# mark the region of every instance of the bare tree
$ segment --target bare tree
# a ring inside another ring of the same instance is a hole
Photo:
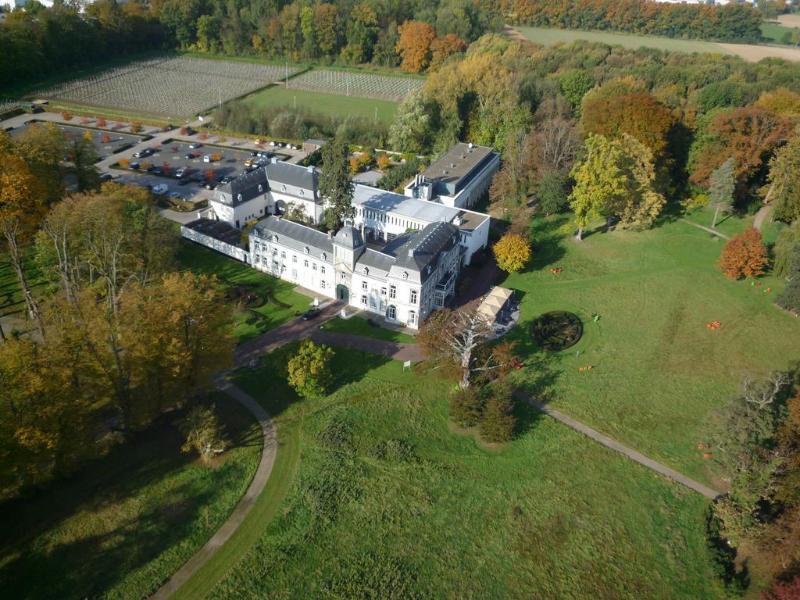
[[[531,140],[532,149],[535,153],[536,166],[539,172],[552,171],[568,171],[571,167],[580,144],[580,140],[573,122],[561,116],[555,116],[550,118],[543,119],[537,126]]]

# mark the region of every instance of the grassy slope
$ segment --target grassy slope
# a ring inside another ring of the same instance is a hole
[[[244,373],[239,383],[276,415],[279,429],[299,428],[302,454],[298,472],[278,517],[263,529],[260,539],[212,592],[212,597],[366,597],[371,591],[373,597],[542,597],[664,598],[668,597],[719,598],[703,539],[705,500],[596,445],[551,420],[524,411],[522,436],[506,447],[492,450],[477,446],[471,437],[450,432],[446,415],[446,384],[423,373],[403,373],[400,363],[338,349],[335,367],[340,379],[335,393],[326,398],[283,406],[289,390],[272,379],[286,358],[273,354],[260,369]],[[333,419],[341,423],[322,442],[319,434]]]
[[[251,287],[268,300],[262,306],[252,309],[241,309],[236,311],[234,333],[239,341],[245,341],[280,325],[294,317],[297,313],[307,310],[310,304],[310,299],[295,292],[290,284],[259,272],[242,263],[194,243],[181,240],[178,258],[179,266],[199,274],[216,275],[225,287],[246,286]]]
[[[708,462],[703,460],[697,443],[708,439],[713,411],[724,404],[737,389],[744,374],[762,375],[773,369],[783,368],[800,357],[800,322],[772,305],[780,282],[767,276],[760,287],[726,280],[715,266],[723,242],[682,222],[668,223],[647,232],[620,232],[590,235],[582,244],[573,242],[567,218],[534,222],[534,262],[529,271],[509,277],[503,285],[522,291],[522,325],[513,335],[525,350],[534,351],[527,331],[532,320],[546,311],[563,309],[575,312],[584,320],[584,337],[573,349],[551,356],[539,366],[539,377],[551,380],[550,402],[567,413],[698,479],[713,481]],[[709,331],[705,324],[718,319],[723,325],[718,331]],[[551,265],[564,268],[559,276],[549,273]],[[579,366],[594,365],[592,372],[579,372]],[[596,312],[600,317],[596,324],[591,318]]]
[[[346,320],[345,319],[337,318],[327,322],[321,328],[326,331],[351,334],[399,343],[415,343],[416,340],[414,336],[398,331],[393,330],[376,324],[374,325],[368,323],[367,318],[359,315]]]
[[[136,436],[131,442],[116,448],[110,455],[90,465],[75,478],[57,484],[33,497],[3,507],[0,513],[3,541],[0,545],[0,584],[6,597],[32,598],[141,597],[149,595],[202,545],[225,520],[248,486],[259,461],[261,449],[260,429],[250,416],[228,397],[215,397],[218,412],[235,446],[211,467],[204,466],[180,451],[181,438],[174,425],[166,422]]]
[[[706,52],[722,54],[731,54],[727,50],[712,42],[693,40],[684,40],[654,36],[647,36],[612,32],[572,30],[549,28],[525,27],[514,27],[530,40],[543,45],[552,45],[558,43],[570,43],[577,40],[583,40],[621,46],[636,49],[642,46],[670,51],[689,52]]]
[[[353,116],[372,119],[375,115],[375,109],[377,108],[379,121],[390,123],[398,106],[395,102],[350,96],[327,94],[277,86],[273,86],[256,92],[246,97],[244,101],[254,106],[262,108],[275,106],[290,107],[296,106],[306,108],[314,112],[338,117]]]

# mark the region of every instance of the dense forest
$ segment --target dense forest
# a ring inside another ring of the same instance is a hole
[[[619,31],[640,34],[734,42],[757,41],[761,38],[760,28],[763,16],[759,10],[748,4],[731,3],[723,5],[675,3],[659,3],[647,0],[615,0],[608,2],[598,2],[594,0],[576,0],[569,2],[558,0],[503,0],[502,5],[511,22],[517,24],[574,29]]]
[[[423,56],[432,47],[433,54],[443,58],[486,33],[502,27],[502,17],[495,3],[488,0],[391,1],[381,0],[319,2],[272,0],[154,0],[148,3],[134,0],[118,6],[114,0],[99,0],[88,5],[83,15],[71,5],[59,4],[50,9],[31,1],[27,11],[13,11],[0,27],[0,86],[36,81],[49,74],[80,66],[88,66],[110,58],[159,49],[178,49],[234,55],[246,55],[347,64],[372,64],[388,67],[403,65],[408,71],[419,71],[427,67],[427,62],[416,59],[417,42],[421,43]],[[406,23],[408,58],[397,50]]]

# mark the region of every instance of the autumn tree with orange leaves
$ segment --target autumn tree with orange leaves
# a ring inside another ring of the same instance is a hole
[[[430,64],[431,56],[431,45],[436,38],[436,33],[432,25],[419,21],[407,21],[398,28],[399,35],[396,50],[402,59],[400,67],[403,71],[411,73],[420,73]]]
[[[448,59],[451,55],[464,52],[467,48],[467,44],[455,34],[450,33],[435,39],[431,42],[430,49],[431,56],[429,69],[436,69]]]
[[[755,277],[763,274],[768,263],[767,250],[763,243],[761,233],[754,228],[749,228],[729,241],[725,246],[720,257],[719,265],[724,274],[731,279],[739,279],[743,277]]]

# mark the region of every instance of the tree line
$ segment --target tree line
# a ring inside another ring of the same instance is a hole
[[[176,237],[171,225],[158,215],[152,194],[140,187],[88,182],[85,189],[64,197],[62,162],[65,142],[54,127],[33,130],[18,141],[0,133],[0,225],[3,250],[10,256],[29,318],[30,332],[0,331],[0,498],[9,497],[75,471],[86,461],[98,456],[128,433],[144,428],[165,412],[184,407],[210,386],[212,375],[229,364],[232,354],[231,315],[214,280],[175,270]],[[29,286],[23,253],[31,257],[44,276],[45,286],[35,293]]]
[[[661,3],[650,0],[617,0],[602,2],[591,0],[573,0],[566,2],[559,0],[502,0],[501,5],[505,14],[513,24],[583,30],[606,30],[678,38],[736,42],[756,42],[761,40],[762,12],[748,4],[729,3],[724,5],[677,3]]]
[[[154,50],[177,49],[283,59],[342,63],[351,65],[368,64],[393,67],[403,64],[407,70],[419,71],[464,48],[487,31],[498,30],[502,25],[502,17],[494,2],[487,0],[472,2],[450,0],[397,2],[333,0],[329,2],[237,0],[159,0],[148,2],[137,0],[119,4],[112,0],[98,0],[87,5],[83,13],[70,3],[57,3],[50,9],[33,0],[25,8],[12,11],[0,25],[0,86],[38,81],[44,76],[71,69],[99,64],[109,59]]]

